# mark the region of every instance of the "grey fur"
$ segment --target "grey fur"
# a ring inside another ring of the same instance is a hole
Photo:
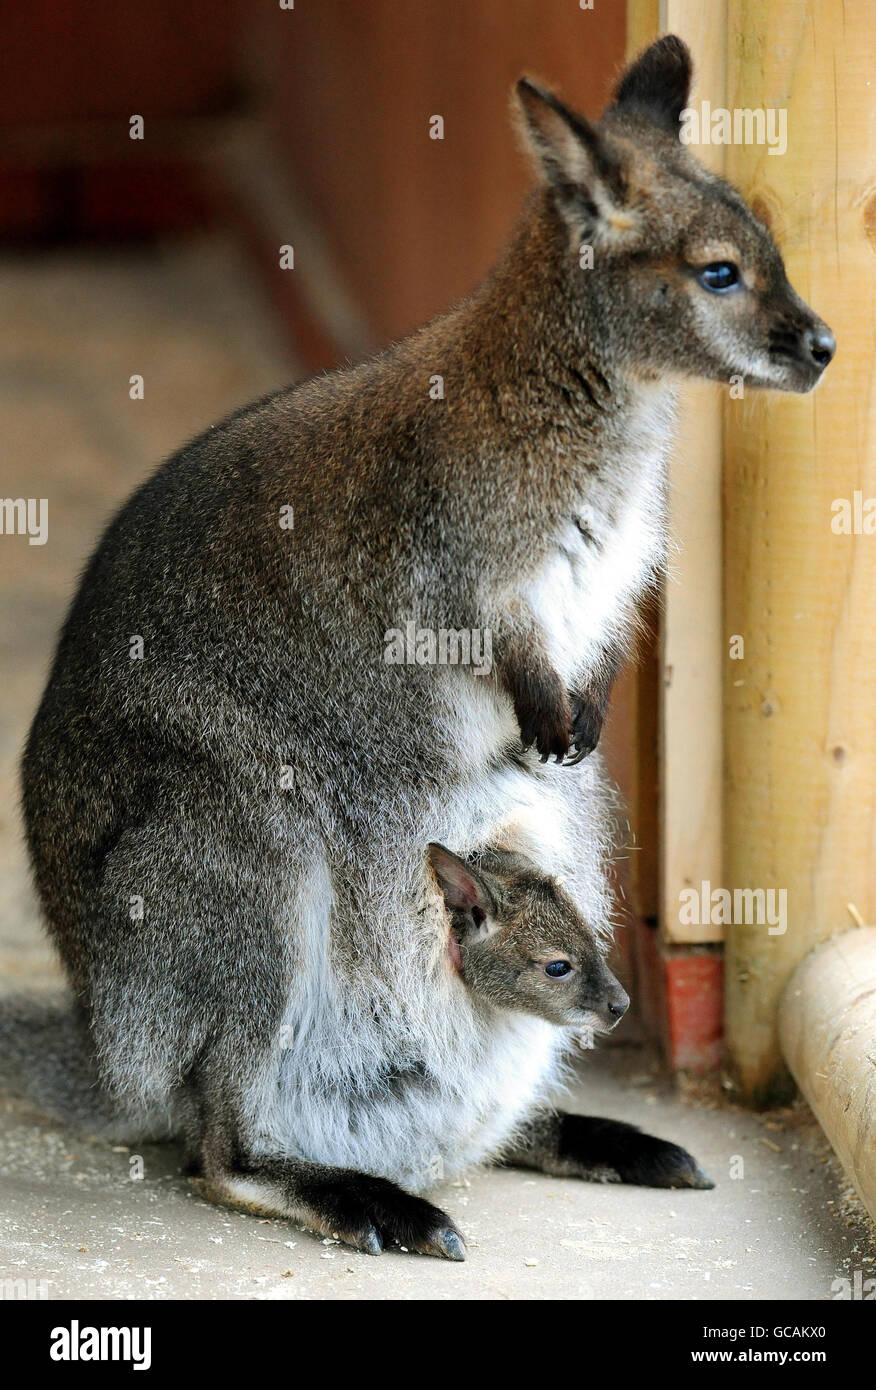
[[[564,1032],[473,998],[446,967],[442,900],[424,872],[424,845],[436,839],[469,852],[492,845],[527,851],[545,872],[559,874],[602,939],[610,935],[611,798],[597,757],[573,771],[541,767],[536,756],[594,747],[618,658],[629,647],[639,596],[661,574],[665,549],[665,458],[677,376],[748,372],[752,383],[807,390],[819,374],[788,348],[819,322],[788,287],[775,246],[738,195],[700,168],[662,123],[649,120],[647,94],[670,74],[673,106],[690,73],[686,50],[663,41],[598,128],[528,84],[520,89],[522,120],[541,176],[504,258],[471,299],[374,360],[276,394],[226,419],[164,464],[110,524],[76,595],[23,759],[24,809],[37,889],[88,1027],[99,1084],[125,1110],[170,1115],[219,1195],[344,1231],[363,1248],[413,1229],[416,1247],[446,1254],[457,1248],[444,1216],[367,1188],[352,1169],[413,1189],[500,1152],[546,1099],[560,1074]],[[491,630],[494,672],[385,662],[386,633],[412,620],[417,628]],[[734,239],[765,284],[742,304],[721,306],[693,284],[686,259],[712,238]],[[589,239],[597,251],[594,270],[580,270],[576,246]],[[444,400],[429,398],[431,374],[444,376]],[[133,634],[145,640],[143,660],[128,657]],[[278,524],[284,506],[294,506],[294,530]]]

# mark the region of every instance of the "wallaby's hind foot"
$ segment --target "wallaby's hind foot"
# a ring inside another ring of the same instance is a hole
[[[678,1145],[641,1131],[638,1127],[615,1120],[564,1114],[562,1135],[565,1152],[584,1164],[599,1161],[614,1170],[622,1183],[660,1188],[712,1189],[715,1185],[690,1153]]]
[[[336,1238],[364,1253],[380,1255],[388,1244],[408,1251],[460,1261],[465,1259],[465,1243],[451,1218],[439,1208],[384,1179],[356,1171],[279,1158],[253,1162],[242,1169],[206,1177],[202,1192],[212,1201],[291,1220],[323,1236]]]
[[[678,1145],[643,1132],[635,1126],[614,1120],[570,1114],[544,1115],[532,1122],[514,1148],[506,1153],[503,1160],[506,1165],[532,1168],[558,1176],[578,1177],[587,1180],[617,1181],[622,1183],[660,1188],[712,1190],[714,1183],[690,1154]]]

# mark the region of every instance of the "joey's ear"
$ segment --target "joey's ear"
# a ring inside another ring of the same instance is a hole
[[[481,876],[460,858],[440,844],[430,843],[428,847],[428,858],[442,891],[448,908],[470,912],[475,908],[485,915],[494,913],[495,907],[490,891]]]
[[[622,76],[615,91],[614,107],[640,114],[674,134],[678,133],[681,112],[688,104],[692,73],[692,65],[689,50],[682,40],[671,34],[662,37],[647,48]]]
[[[526,76],[517,82],[516,91],[520,129],[544,179],[555,187],[566,189],[572,186],[582,191],[590,203],[598,205],[608,200],[616,202],[622,192],[623,182],[619,156],[605,135],[583,117],[570,109],[552,93]]]

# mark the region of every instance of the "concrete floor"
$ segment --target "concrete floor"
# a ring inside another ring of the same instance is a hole
[[[764,1118],[734,1110],[717,1083],[668,1092],[643,1049],[622,1042],[588,1059],[568,1107],[631,1121],[690,1148],[717,1182],[716,1191],[671,1193],[577,1183],[513,1171],[485,1171],[437,1193],[469,1239],[469,1258],[464,1266],[392,1252],[374,1260],[283,1224],[212,1207],[179,1174],[176,1152],[144,1148],[142,1179],[131,1179],[133,1153],[62,1129],[13,1100],[0,1105],[0,1279],[30,1280],[50,1298],[416,1298],[829,1299],[834,1278],[875,1272],[872,1231],[805,1107]],[[0,540],[0,924],[0,989],[41,988],[57,983],[57,970],[40,928],[23,855],[17,811],[16,766],[27,724],[39,697],[57,628],[78,572],[107,516],[164,454],[229,409],[294,375],[247,268],[232,246],[220,238],[148,254],[133,252],[98,259],[68,254],[0,261],[0,432],[5,444],[4,495],[49,498],[49,542],[41,547],[14,536]],[[130,401],[127,381],[137,372],[145,379],[145,400]]]
[[[640,1049],[618,1046],[587,1062],[587,1076],[569,1102],[577,1109],[628,1119],[692,1149],[718,1184],[713,1192],[667,1192],[553,1179],[520,1171],[488,1170],[473,1174],[468,1183],[438,1188],[435,1199],[452,1213],[469,1242],[465,1265],[390,1250],[374,1259],[285,1224],[211,1206],[179,1173],[179,1155],[169,1148],[143,1147],[143,1178],[131,1180],[131,1151],[73,1135],[12,1101],[0,1112],[0,1163],[3,1193],[0,1221],[0,1277],[44,1281],[48,1298],[249,1299],[607,1299],[689,1300],[830,1299],[832,1281],[861,1268],[865,1278],[876,1272],[866,1221],[846,1202],[834,1159],[804,1107],[765,1118],[737,1112],[720,1102],[688,1104],[665,1089]]]

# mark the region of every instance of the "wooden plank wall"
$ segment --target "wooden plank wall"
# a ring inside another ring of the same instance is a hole
[[[121,5],[112,0],[95,0],[72,4],[67,0],[39,0],[38,4],[9,4],[0,6],[0,51],[4,59],[0,98],[0,125],[4,130],[33,123],[46,129],[50,122],[125,118],[135,112],[149,119],[210,114],[230,108],[240,90],[239,76],[241,37],[258,8],[256,0],[138,0],[136,5]]]
[[[731,175],[772,226],[794,287],[829,323],[837,338],[837,356],[815,393],[804,397],[752,392],[741,410],[727,411],[725,556],[728,625],[745,637],[745,661],[733,663],[741,677],[727,685],[727,862],[731,884],[787,893],[787,931],[770,935],[764,926],[737,924],[728,935],[728,1042],[744,1093],[765,1104],[785,1097],[791,1085],[779,1051],[776,1006],[794,965],[822,939],[876,917],[876,542],[861,521],[865,499],[876,498],[876,389],[874,383],[876,316],[876,79],[876,9],[870,0],[730,0],[730,106],[787,111],[787,153],[771,158],[763,145],[730,146]],[[838,526],[844,501],[852,524],[845,534]]]
[[[522,72],[530,72],[561,88],[567,98],[590,115],[598,115],[623,57],[625,0],[598,0],[594,10],[582,10],[575,0],[474,0],[451,4],[443,0],[371,0],[367,5],[346,0],[321,0],[271,15],[265,39],[274,56],[275,116],[279,145],[331,241],[342,275],[364,308],[380,342],[403,334],[470,290],[488,268],[507,235],[529,180],[529,172],[509,126],[509,91]],[[444,117],[444,141],[429,139],[429,116]]]
[[[685,385],[680,400],[679,427],[670,473],[670,508],[673,550],[665,593],[662,633],[661,719],[661,921],[667,942],[688,944],[721,941],[722,927],[709,922],[692,923],[679,921],[680,894],[686,889],[700,890],[703,883],[722,886],[722,684],[727,655],[722,608],[722,411],[728,388],[704,382]],[[723,105],[726,87],[727,0],[661,0],[660,30],[677,34],[687,42],[696,61],[691,105],[708,98],[713,107]],[[693,148],[698,159],[722,174],[724,146],[711,145]]]

